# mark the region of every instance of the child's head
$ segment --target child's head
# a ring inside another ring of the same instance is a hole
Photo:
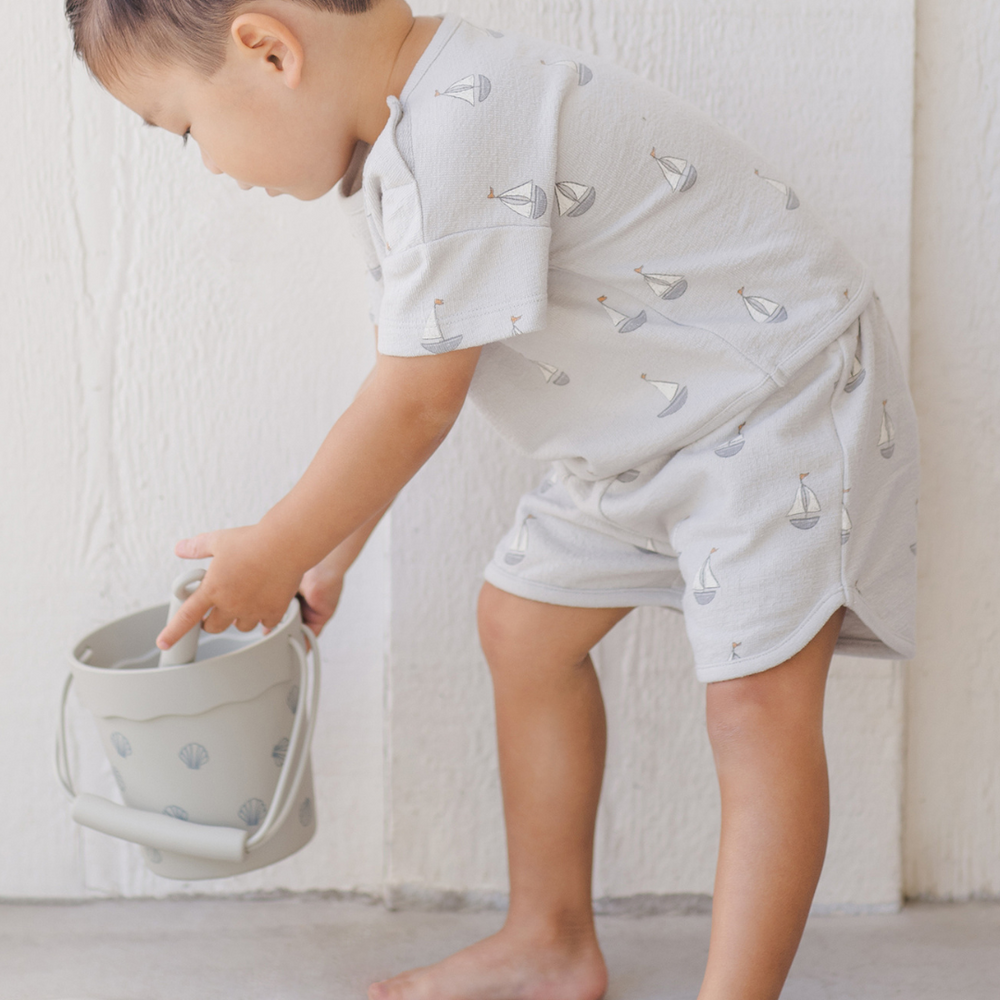
[[[329,190],[346,170],[355,142],[371,114],[372,98],[384,108],[386,79],[413,19],[405,0],[73,0],[66,0],[66,11],[73,32],[75,49],[105,88],[149,123],[197,140],[208,168],[234,177],[244,187],[264,186],[270,194],[289,193],[301,198],[315,198]]]

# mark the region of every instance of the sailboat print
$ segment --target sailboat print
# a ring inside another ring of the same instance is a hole
[[[560,216],[577,217],[587,212],[594,204],[596,193],[593,186],[575,182],[559,181],[555,185],[557,207]]]
[[[537,489],[537,492],[541,494],[546,492],[554,486],[557,480],[557,476],[554,470],[551,469]]]
[[[784,321],[788,317],[785,308],[777,303],[763,297],[744,294],[744,288],[740,288],[737,293],[742,297],[751,317],[759,323],[775,323]]]
[[[841,545],[845,544],[849,538],[852,528],[852,523],[846,507],[846,499],[842,506]],[[842,492],[846,493],[851,490],[846,489]]]
[[[529,515],[523,520],[516,539],[514,543],[505,554],[505,562],[510,565],[514,565],[522,561],[527,551],[528,539],[528,530],[527,521],[534,518],[534,515]]]
[[[821,506],[816,495],[803,481],[809,473],[800,474],[800,483],[796,491],[795,499],[787,515],[792,525],[802,530],[807,530],[813,528],[819,520],[819,513]]]
[[[472,74],[452,84],[443,92],[435,90],[435,96],[451,96],[467,102],[473,106],[486,100],[491,91],[491,83],[488,77],[481,74]]]
[[[642,373],[641,378],[657,388],[670,402],[668,406],[657,415],[663,417],[680,409],[686,401],[688,393],[686,387],[680,388],[679,383],[649,379],[646,375]]]
[[[736,648],[743,644],[740,642],[732,642],[732,648],[730,657],[729,662],[741,659],[741,658],[736,652]]]
[[[593,76],[592,71],[589,67],[584,64],[569,60],[558,60],[547,64],[544,60],[540,60],[542,65],[551,66],[566,66],[572,68],[577,75],[578,85],[582,86],[590,82]]]
[[[694,595],[698,603],[704,605],[711,602],[720,586],[711,569],[710,564],[711,555],[718,550],[713,548],[700,569],[696,577],[693,590]]]
[[[570,379],[568,375],[563,371],[552,365],[526,358],[530,362],[538,367],[542,375],[546,382],[557,386],[561,386],[569,383]]]
[[[795,194],[791,187],[779,181],[762,175],[755,169],[755,174],[780,192],[786,199],[785,208],[788,210],[793,210],[798,208],[800,204],[799,200]]]
[[[381,265],[377,265],[374,267],[369,269],[369,272],[375,281],[382,281],[382,269]]]
[[[496,199],[517,213],[529,219],[536,219],[545,213],[548,202],[544,190],[529,180],[498,195],[495,194],[491,186],[487,198]]]
[[[660,298],[666,300],[673,300],[682,296],[687,289],[688,284],[683,275],[674,275],[659,273],[644,273],[641,265],[634,270],[643,277],[652,291]]]
[[[738,426],[736,435],[720,447],[715,449],[716,456],[727,458],[735,455],[744,447],[745,439],[741,432],[746,423],[744,422]]]
[[[883,400],[883,415],[878,446],[883,457],[887,459],[891,457],[893,453],[895,445],[894,438],[894,427],[890,417],[886,409],[887,400]]]
[[[633,469],[629,469],[617,475],[616,480],[623,483],[629,483],[635,480],[640,474],[639,470]]]
[[[444,338],[437,321],[436,312],[436,306],[443,304],[443,300],[435,299],[432,309],[425,323],[421,344],[423,348],[434,354],[439,354],[452,350],[462,341],[462,334],[449,338]]]
[[[607,296],[602,295],[597,299],[602,305],[614,324],[619,333],[628,333],[637,329],[646,323],[647,319],[646,313],[643,309],[635,316],[629,317],[613,309],[606,304]]]
[[[863,382],[866,374],[866,369],[862,367],[860,355],[861,351],[860,336],[855,353],[851,372],[848,380],[844,387],[844,391],[849,393],[853,391]]]
[[[645,545],[634,545],[633,547],[642,552],[650,554],[665,555],[665,553],[660,553],[653,538],[647,538]]]
[[[655,146],[650,154],[658,163],[665,178],[674,192],[684,192],[692,188],[697,179],[697,172],[694,166],[684,159],[670,156],[664,156],[656,157]]]

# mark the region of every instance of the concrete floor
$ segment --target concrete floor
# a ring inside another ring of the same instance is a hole
[[[380,905],[302,897],[270,900],[105,901],[72,905],[0,904],[0,1000],[331,1000],[364,999],[367,983],[412,966],[431,962],[499,928],[504,916],[497,912],[469,913],[388,912]],[[790,1000],[996,1000],[1000,995],[1000,905],[993,903],[910,905],[897,915],[811,917],[783,995]],[[694,1000],[707,956],[710,917],[702,915],[659,915],[636,918],[613,916],[598,918],[599,932],[612,976],[606,1000]]]

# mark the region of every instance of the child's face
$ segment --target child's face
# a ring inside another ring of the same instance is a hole
[[[356,139],[345,116],[332,107],[316,108],[309,95],[247,71],[247,66],[226,64],[209,79],[190,66],[170,65],[125,75],[122,81],[109,88],[113,95],[150,123],[182,136],[188,133],[198,142],[205,165],[211,172],[229,175],[243,188],[263,187],[269,195],[289,194],[307,201],[327,193],[346,171]]]

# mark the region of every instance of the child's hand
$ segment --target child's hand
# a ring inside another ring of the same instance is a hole
[[[343,588],[343,574],[328,572],[321,563],[305,573],[299,586],[299,592],[303,621],[318,636],[336,610]]]
[[[202,582],[156,639],[158,647],[166,650],[211,612],[201,624],[208,633],[222,632],[233,623],[242,631],[251,631],[259,622],[271,629],[279,623],[298,588],[301,571],[291,563],[283,546],[259,525],[210,532],[178,543],[174,551],[182,558],[197,559],[212,557],[212,561]]]

